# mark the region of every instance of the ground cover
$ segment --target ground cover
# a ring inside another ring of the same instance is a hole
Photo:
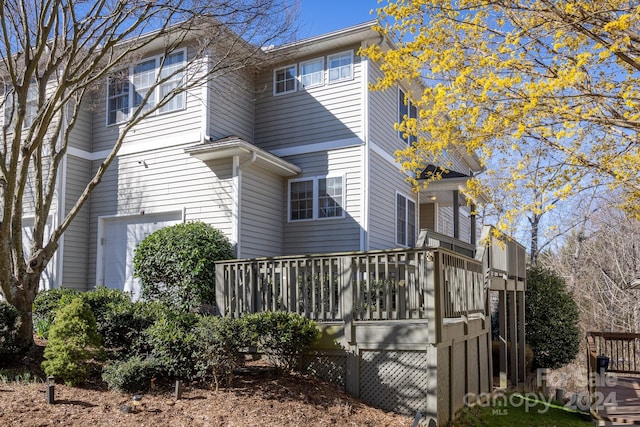
[[[39,368],[44,342],[39,341],[29,357],[17,362],[8,370],[0,371],[0,408],[0,426],[81,426],[85,427],[116,426],[135,427],[146,426],[321,426],[411,426],[413,419],[374,408],[348,395],[338,386],[324,382],[314,377],[297,374],[285,375],[274,374],[271,370],[259,369],[235,376],[232,386],[215,391],[207,387],[186,387],[180,400],[175,400],[172,390],[156,391],[143,394],[138,406],[133,405],[133,396],[107,390],[104,384],[94,378],[82,387],[67,387],[61,384],[55,384],[55,404],[47,404],[46,385],[42,380],[43,376]],[[11,372],[33,372],[29,380],[22,373],[17,379]]]

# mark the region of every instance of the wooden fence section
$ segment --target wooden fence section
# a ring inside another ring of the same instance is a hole
[[[317,321],[429,320],[458,318],[476,313],[484,313],[486,306],[486,291],[481,262],[443,249],[393,249],[395,250],[267,258],[247,260],[222,261],[217,263],[217,300],[220,313],[237,317],[243,314],[271,310],[284,310],[297,313]]]

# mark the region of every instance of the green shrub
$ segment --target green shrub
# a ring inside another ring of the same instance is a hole
[[[278,311],[279,312],[266,312],[248,315],[246,319],[253,334],[261,348],[277,366],[287,373],[298,367],[300,358],[311,346],[319,336],[319,329],[313,321],[294,313]]]
[[[533,368],[544,367],[554,369],[558,368],[572,361],[578,352],[581,335],[578,327],[579,315],[577,306],[572,296],[566,289],[563,279],[550,270],[538,267],[534,267],[527,270],[527,288],[525,297],[526,341],[532,348],[534,353]]]
[[[198,377],[197,363],[198,359],[198,337],[195,328],[201,316],[192,313],[165,311],[158,320],[145,331],[146,343],[150,349],[150,358],[152,358],[160,376],[170,381],[178,379],[185,380],[192,380]]]
[[[41,291],[37,294],[32,306],[34,329],[40,338],[47,339],[51,325],[59,308],[61,308],[64,301],[69,302],[75,296],[79,295],[78,291],[74,289],[64,288],[57,288],[55,289]]]
[[[59,378],[69,385],[79,384],[84,382],[89,372],[89,360],[101,354],[101,339],[96,329],[95,318],[88,305],[79,297],[75,297],[57,312],[49,333],[49,340],[44,352],[45,361],[42,362],[42,368],[47,376],[54,376]]]
[[[162,301],[184,311],[215,304],[215,261],[233,258],[234,254],[232,245],[220,231],[202,222],[192,222],[163,228],[147,236],[136,248],[134,259],[134,276],[140,278],[143,298],[150,300]]]
[[[108,385],[110,389],[125,393],[131,393],[147,391],[150,388],[152,380],[156,374],[156,368],[153,361],[139,355],[135,355],[124,361],[112,361],[103,368],[102,378]]]
[[[128,357],[135,354],[145,354],[149,351],[149,347],[145,337],[145,330],[161,317],[162,313],[167,310],[165,306],[159,303],[142,301],[137,301],[126,304],[110,305],[110,310],[106,311],[98,327],[99,332],[103,338],[104,347],[110,350],[110,358],[115,358]]]
[[[17,342],[19,328],[21,324],[20,314],[17,308],[5,301],[0,301],[0,361],[7,362],[13,359],[19,352],[20,348]]]
[[[197,324],[196,331],[198,342],[198,366],[199,376],[203,377],[212,374],[216,390],[219,388],[219,380],[225,377],[228,387],[231,383],[233,370],[243,364],[242,349],[251,345],[251,337],[246,320],[226,317],[203,316]]]

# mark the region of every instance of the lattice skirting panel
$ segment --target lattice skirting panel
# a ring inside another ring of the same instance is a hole
[[[334,355],[319,354],[315,355],[307,355],[303,357],[302,364],[304,372],[312,374],[322,379],[339,385],[345,388],[346,380],[346,367],[347,359],[346,355]]]
[[[418,411],[424,411],[427,406],[429,368],[428,368],[427,351],[362,350],[360,364],[360,398],[367,403],[385,410],[413,416]]]

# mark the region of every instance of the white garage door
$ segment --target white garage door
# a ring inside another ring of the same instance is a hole
[[[140,295],[140,285],[138,280],[133,278],[133,259],[135,247],[148,235],[161,228],[182,222],[180,212],[164,214],[133,216],[109,219],[105,219],[103,225],[103,237],[101,241],[103,246],[103,278],[102,282],[106,287],[123,290],[132,294],[134,299],[138,299]]]

